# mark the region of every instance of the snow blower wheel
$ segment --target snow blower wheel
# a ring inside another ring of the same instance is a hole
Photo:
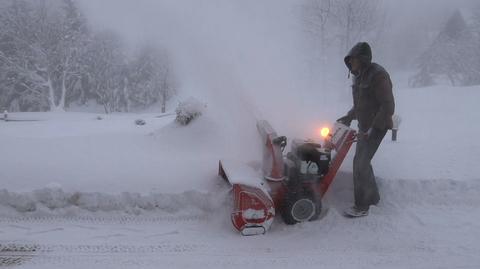
[[[297,195],[293,194],[288,194],[284,202],[284,206],[281,212],[283,218],[286,224],[292,225],[301,222],[316,220],[319,216],[321,212],[321,201],[318,199],[314,199],[313,195],[303,194]]]

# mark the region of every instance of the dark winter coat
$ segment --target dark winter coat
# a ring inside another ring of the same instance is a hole
[[[359,74],[355,74],[352,87],[353,100],[354,104],[352,109],[347,114],[350,120],[357,119],[359,124],[359,130],[365,132],[370,128],[374,128],[382,130],[391,129],[393,126],[392,118],[395,106],[392,90],[392,83],[388,72],[380,65],[371,62],[372,58],[371,50],[368,43],[362,42],[354,46],[345,58],[345,63],[350,70],[349,57],[357,57],[361,62],[361,70]]]

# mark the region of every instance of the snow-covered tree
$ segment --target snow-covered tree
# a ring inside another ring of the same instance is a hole
[[[384,12],[381,6],[381,2],[378,0],[335,0],[333,3],[332,10],[334,21],[339,28],[339,37],[345,50],[349,50],[355,43],[371,37],[376,36],[374,32],[383,31],[383,26]]]
[[[87,25],[87,20],[77,6],[75,0],[63,0],[63,16],[64,26],[62,30],[65,35],[64,38],[65,45],[71,52],[75,62],[71,69],[72,69],[73,73],[69,78],[66,85],[67,91],[66,99],[67,105],[79,99],[79,96],[84,96],[84,85],[82,83],[86,78],[86,70],[88,67],[88,62],[85,61],[89,46],[92,42],[91,32]]]
[[[86,32],[81,27],[69,13],[51,7],[44,1],[32,3],[20,0],[14,1],[8,6],[2,10],[0,18],[4,26],[1,30],[0,59],[4,68],[17,76],[15,88],[21,93],[19,97],[35,100],[39,103],[39,108],[44,107],[44,103],[47,103],[49,110],[64,110],[67,96],[76,86],[80,78],[81,68],[80,60],[85,43]],[[74,9],[73,2],[65,0],[66,9]]]
[[[144,46],[139,52],[135,59],[130,63],[129,76],[129,87],[132,104],[135,106],[147,106],[157,102],[161,102],[162,113],[166,111],[166,103],[175,92],[176,88],[175,80],[173,75],[172,64],[166,52],[157,48],[150,46]]]
[[[432,85],[441,80],[447,80],[452,86],[460,86],[480,84],[480,53],[479,49],[480,43],[466,22],[460,11],[457,10],[448,20],[443,29],[428,48],[417,60],[418,71],[410,80],[410,85],[414,87],[419,87]]]
[[[84,92],[88,90],[88,95],[93,98],[104,107],[106,113],[118,111],[128,111],[127,101],[129,97],[127,93],[123,92],[124,71],[126,67],[123,47],[120,39],[114,32],[106,31],[95,35],[88,47],[88,51],[85,56],[86,67],[84,75],[87,77],[88,81],[85,86]]]
[[[118,35],[108,31],[96,33],[89,29],[87,20],[77,6],[75,0],[13,0],[9,2],[1,2],[0,9],[0,69],[0,109],[28,111],[52,111],[65,110],[73,102],[84,104],[90,100],[95,100],[105,108],[106,113],[117,111],[128,111],[135,108],[141,108],[161,101],[162,111],[165,111],[167,101],[176,90],[171,62],[167,53],[160,48],[147,45],[131,60]]]
[[[38,12],[26,1],[18,0],[20,1],[12,1],[1,9],[0,18],[0,23],[2,26],[0,29],[0,63],[2,74],[1,78],[2,94],[3,99],[6,103],[2,105],[7,109],[13,110],[26,105],[27,107],[31,106],[35,109],[40,109],[48,107],[48,101],[45,97],[46,82],[42,74],[43,66],[40,66],[38,59],[43,52],[39,48],[38,43],[37,32],[41,18],[36,16]],[[14,109],[10,104],[15,103]],[[36,100],[36,102],[28,103],[32,100]]]
[[[367,41],[374,44],[382,38],[386,11],[380,0],[303,0],[302,2],[300,15],[306,39],[305,59],[307,64],[309,75],[312,80],[323,84],[328,81],[328,77],[336,76],[337,72],[333,71],[338,69],[339,65],[343,65],[341,59],[351,48],[356,43],[360,41]]]
[[[327,72],[328,62],[327,58],[329,47],[334,39],[333,33],[329,29],[333,15],[332,10],[333,0],[306,0],[303,6],[301,15],[305,28],[307,34],[308,42],[311,46],[306,58],[309,64],[310,77],[320,77],[321,81],[324,81],[325,72]]]
[[[479,5],[473,10],[472,19],[472,23],[471,27],[472,29],[472,33],[474,34],[477,41],[480,45],[480,5]]]
[[[331,33],[327,31],[328,22],[332,19],[332,12],[333,0],[307,0],[303,8],[303,20],[306,25],[306,29],[308,33],[312,36],[317,48],[316,52],[314,56],[318,59],[324,64],[326,59],[324,57],[327,46],[329,42]]]

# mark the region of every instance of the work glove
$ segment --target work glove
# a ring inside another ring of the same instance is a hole
[[[347,126],[350,126],[352,121],[352,119],[348,116],[344,116],[342,117],[338,119],[337,118],[337,122],[341,123]]]

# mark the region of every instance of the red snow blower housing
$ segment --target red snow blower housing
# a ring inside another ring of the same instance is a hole
[[[244,235],[264,234],[269,228],[276,214],[280,213],[285,223],[290,224],[318,219],[322,209],[322,198],[328,189],[356,137],[356,131],[340,123],[336,123],[332,134],[326,135],[324,145],[310,141],[294,139],[290,151],[283,157],[283,152],[287,144],[287,138],[278,135],[267,121],[257,121],[257,127],[264,145],[263,152],[262,171],[258,171],[244,163],[227,160],[220,160],[219,167],[219,175],[232,185],[234,204],[231,218],[234,227]]]

